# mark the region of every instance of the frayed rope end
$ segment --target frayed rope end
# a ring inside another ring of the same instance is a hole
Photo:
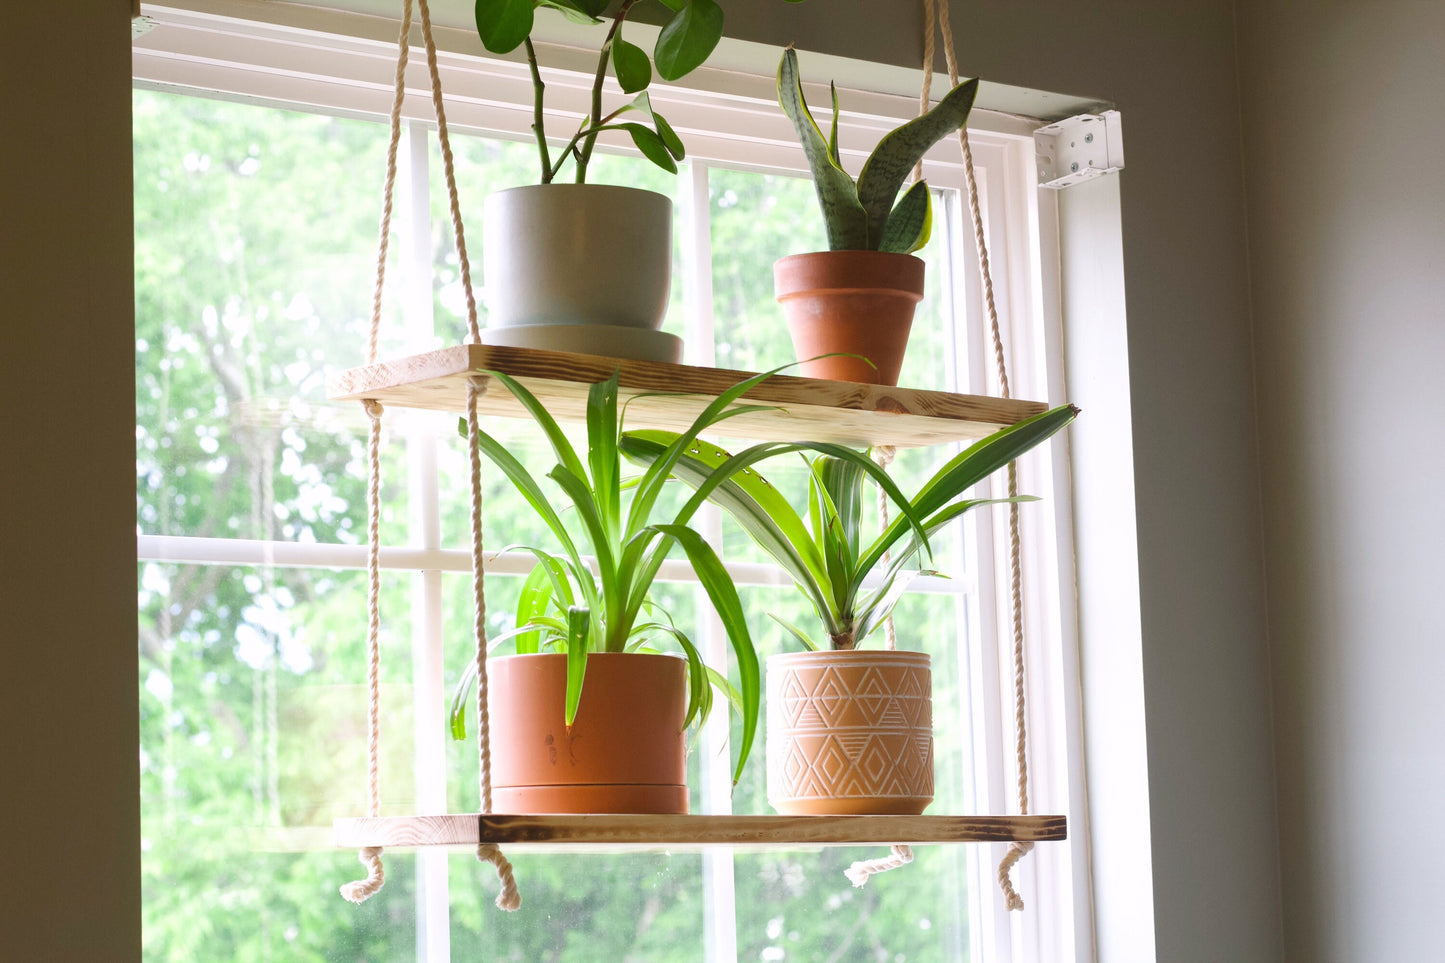
[[[1005,897],[1007,911],[1022,911],[1025,907],[1024,902],[1012,885],[1010,874],[1012,869],[1033,847],[1033,842],[1015,842],[1010,844],[1008,851],[998,867],[997,876],[999,885]]]
[[[381,858],[382,849],[378,847],[365,847],[358,852],[358,859],[367,869],[367,879],[347,883],[340,887],[340,893],[345,899],[354,904],[360,904],[378,892],[384,886],[385,876]]]
[[[904,845],[894,845],[889,856],[871,860],[857,861],[843,872],[856,889],[864,886],[871,875],[892,870],[912,862],[914,857],[911,847]]]

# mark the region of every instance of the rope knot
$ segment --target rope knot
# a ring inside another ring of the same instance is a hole
[[[382,847],[365,847],[358,852],[358,859],[367,869],[367,877],[363,880],[350,882],[340,887],[340,894],[347,900],[355,904],[360,904],[374,895],[383,887],[385,879],[384,871],[381,859]]]
[[[384,412],[384,408],[380,402],[374,399],[365,399],[362,403],[367,414],[373,422],[380,422]]]
[[[856,889],[865,885],[871,875],[899,868],[913,861],[914,856],[910,845],[893,845],[888,856],[871,860],[855,861],[844,873]]]
[[[882,468],[886,469],[893,461],[896,454],[896,450],[895,446],[889,445],[874,445],[871,451],[874,461]]]
[[[501,886],[501,890],[495,901],[497,906],[504,911],[511,912],[519,909],[522,901],[515,880],[512,866],[497,845],[489,843],[478,843],[477,856],[479,861],[492,863],[496,867]]]

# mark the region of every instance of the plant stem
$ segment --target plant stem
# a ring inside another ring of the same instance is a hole
[[[614,40],[635,0],[624,0],[617,12],[601,49],[597,71],[593,82],[590,122],[578,157],[576,183],[585,183],[586,171],[598,133],[597,129],[602,123],[602,89]]]
[[[534,88],[534,117],[532,127],[537,141],[542,171],[542,183],[550,183],[555,173],[551,168],[548,146],[546,142],[543,109],[545,85],[541,79],[537,57],[531,38],[527,36],[524,40],[526,53]]]

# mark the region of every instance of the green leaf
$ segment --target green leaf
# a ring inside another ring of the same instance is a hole
[[[626,128],[634,143],[642,154],[657,166],[671,173],[677,173],[676,163],[668,146],[656,131],[638,124],[621,125]]]
[[[591,469],[591,488],[610,553],[615,551],[620,522],[620,467],[617,447],[618,427],[617,401],[620,371],[615,371],[611,377],[590,387],[586,404],[586,416],[589,464]]]
[[[531,32],[534,18],[534,0],[476,0],[474,9],[477,32],[485,48],[494,53],[508,53],[521,45]]]
[[[909,254],[922,248],[928,242],[931,232],[931,200],[926,181],[919,180],[907,191],[889,216],[878,247],[878,251]]]
[[[865,163],[858,180],[857,197],[866,212],[867,238],[875,249],[884,236],[885,228],[899,191],[910,171],[933,145],[965,124],[977,91],[978,81],[974,79],[958,85],[928,112],[891,132],[883,138]]]
[[[612,65],[619,84],[625,93],[636,93],[648,87],[651,81],[652,71],[651,64],[645,50],[624,40],[619,36],[614,39],[612,51]]]
[[[685,158],[685,149],[683,143],[671,126],[663,116],[654,112],[652,118],[658,134],[676,161]]]
[[[567,610],[567,677],[564,718],[564,724],[570,728],[575,719],[582,692],[588,651],[587,641],[589,637],[591,613],[585,608],[574,606]]]
[[[527,576],[519,593],[515,624],[520,625],[528,624],[534,617],[545,615],[554,596],[554,574],[545,563],[539,562]],[[540,641],[540,633],[534,630],[520,634],[517,638],[516,645],[517,654],[533,654],[537,652]]]
[[[785,52],[779,68],[777,84],[780,105],[792,122],[809,164],[832,250],[868,248],[868,216],[859,200],[857,187],[835,158],[833,150],[824,138],[806,104],[799,75],[796,52],[790,47]]]
[[[681,9],[668,19],[661,30],[654,51],[654,59],[660,76],[669,81],[675,81],[700,66],[713,51],[722,37],[724,16],[722,8],[713,0],[684,0]]]
[[[498,371],[485,370],[481,373],[497,379],[514,395],[544,432],[560,463],[577,478],[585,481],[587,477],[581,462],[558,422],[552,416],[546,406],[525,387],[509,375]]]
[[[842,169],[838,143],[839,106],[836,87],[834,83],[830,80],[830,95],[832,111],[832,116],[830,122],[830,131],[827,144],[829,155],[834,165]]]
[[[466,739],[465,712],[469,694],[477,678],[477,663],[473,658],[467,664],[454,690],[449,715],[449,730],[454,740],[460,741]],[[489,653],[497,648],[500,643],[530,630],[533,626],[523,625],[489,638],[487,648]]]
[[[591,13],[573,0],[537,0],[537,5],[550,8],[558,11],[569,21],[583,25],[597,25],[603,22],[596,15]],[[598,5],[594,3],[589,5],[593,7]]]
[[[709,597],[731,643],[738,666],[741,693],[744,707],[738,760],[734,771],[733,784],[738,782],[755,738],[761,701],[761,671],[757,654],[748,631],[746,620],[735,586],[711,546],[694,531],[683,525],[672,524],[652,526],[658,531],[675,539],[683,548]]]
[[[793,636],[806,651],[819,651],[822,647],[794,624],[773,613],[768,613],[769,617]]]

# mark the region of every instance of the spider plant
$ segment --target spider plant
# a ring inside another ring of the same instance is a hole
[[[684,433],[674,433],[638,479],[623,481],[619,454],[623,443],[618,374],[590,387],[586,408],[587,452],[579,455],[547,408],[524,386],[503,372],[487,371],[522,404],[549,441],[557,463],[546,473],[572,510],[564,518],[540,483],[496,438],[479,429],[476,436],[482,452],[500,469],[547,526],[560,551],[536,546],[517,546],[537,560],[522,589],[514,637],[519,655],[550,649],[566,652],[569,661],[564,721],[571,725],[581,698],[587,655],[591,652],[625,652],[648,648],[650,638],[671,639],[688,660],[689,702],[685,726],[709,711],[712,697],[709,681],[723,682],[723,674],[705,666],[693,641],[649,600],[649,592],[662,563],[674,546],[681,546],[719,615],[737,661],[739,686],[723,688],[741,709],[742,729],[734,780],[740,775],[755,737],[761,696],[760,666],[735,588],[712,547],[687,524],[705,501],[703,494],[690,497],[680,509],[659,521],[660,497],[673,469],[692,446],[701,444],[698,433],[728,418],[771,406],[734,403],[772,372],[739,381],[708,404]],[[453,703],[453,735],[464,735],[462,714],[473,672],[462,680]],[[876,469],[864,456],[840,447],[834,454]],[[714,471],[741,471],[745,466],[738,464]]]
[[[805,649],[853,649],[884,622],[911,580],[925,573],[911,564],[928,554],[927,537],[976,506],[1004,501],[1034,500],[1029,495],[1010,499],[967,499],[960,497],[972,486],[1072,422],[1078,410],[1065,404],[988,435],[942,465],[911,499],[904,499],[890,481],[885,490],[902,511],[870,542],[863,541],[861,522],[866,458],[837,457],[834,451],[822,451],[810,461],[807,523],[775,487],[750,467],[759,460],[805,446],[762,444],[732,455],[701,440],[689,440],[684,458],[674,460],[670,472],[726,510],[765,552],[782,567],[816,609],[826,641],[822,642],[788,621],[772,615]],[[679,437],[665,431],[630,432],[622,441],[627,457],[655,466],[664,463],[664,454],[676,447]]]

